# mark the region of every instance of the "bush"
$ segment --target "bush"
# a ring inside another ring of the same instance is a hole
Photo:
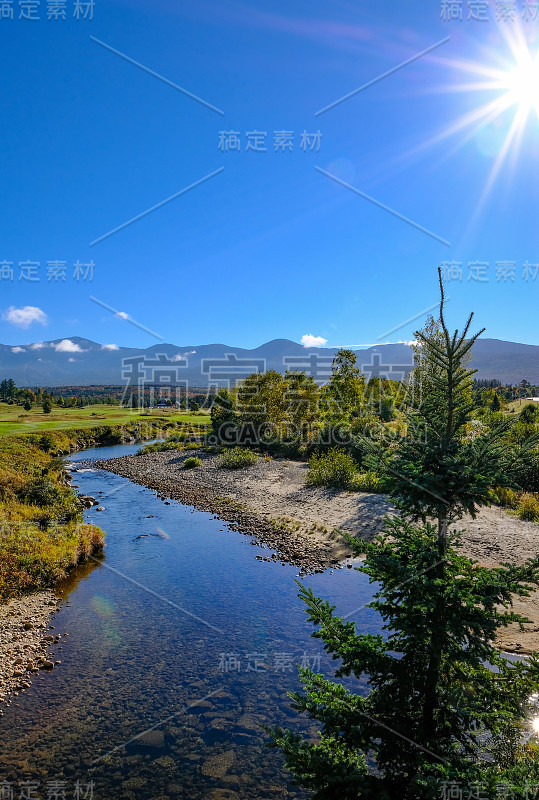
[[[383,493],[388,491],[387,480],[383,478],[375,472],[370,471],[363,473],[357,473],[353,478],[351,482],[350,488],[356,491],[378,493]]]
[[[232,448],[232,449],[224,451],[219,457],[217,462],[219,467],[229,469],[238,469],[245,468],[252,465],[257,462],[258,456],[253,452],[245,448],[237,447]]]
[[[38,446],[46,453],[48,453],[56,449],[57,449],[57,439],[53,433],[44,433],[38,441]]]
[[[143,447],[138,451],[137,455],[138,455],[156,452],[161,452],[173,450],[181,450],[185,447],[180,443],[172,440],[168,440],[163,442],[157,442],[147,445]]]
[[[516,513],[521,520],[539,522],[539,499],[531,494],[523,494],[520,498],[516,509]]]
[[[202,460],[198,457],[192,456],[185,459],[184,464],[184,469],[190,469],[202,466]]]
[[[318,455],[313,455],[309,462],[309,469],[306,480],[307,485],[316,486],[323,486],[342,489],[351,488],[357,473],[357,464],[348,452],[334,448],[324,454]]]
[[[531,403],[525,406],[520,413],[519,417],[520,421],[526,424],[534,424],[537,420],[537,406]]]
[[[517,507],[519,497],[512,488],[496,487],[494,491],[494,501],[502,506],[514,509]]]
[[[24,498],[27,503],[41,507],[52,506],[60,502],[62,494],[58,485],[49,479],[45,478],[41,478],[33,481],[28,484],[24,491]]]

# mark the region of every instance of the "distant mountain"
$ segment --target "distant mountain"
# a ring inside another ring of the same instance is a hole
[[[274,369],[282,372],[288,369],[304,370],[322,383],[329,377],[332,360],[337,348],[308,348],[287,339],[275,339],[254,349],[246,349],[223,344],[189,345],[157,344],[144,349],[104,345],[79,337],[70,338],[16,346],[0,345],[0,378],[12,378],[18,386],[117,385],[139,382],[185,384],[194,387],[233,385],[238,380],[255,371]],[[525,378],[533,384],[539,384],[539,346],[522,344],[492,339],[479,339],[473,347],[472,366],[478,370],[476,378],[497,379],[505,383],[517,383]],[[408,345],[398,343],[380,345],[356,351],[359,365],[367,377],[380,376],[400,379],[413,367],[412,351]]]

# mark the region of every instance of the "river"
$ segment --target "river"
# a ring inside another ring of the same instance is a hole
[[[138,451],[140,444],[87,450],[69,457],[67,463],[84,470],[73,473],[79,492],[97,497],[106,510],[89,509],[84,516],[108,532],[104,561],[81,566],[59,590],[64,603],[52,622],[54,633],[70,634],[51,650],[62,664],[35,679],[31,688],[16,698],[0,720],[1,782],[33,782],[32,800],[63,800],[63,796],[112,800],[162,800],[172,798],[231,800],[304,797],[303,791],[291,785],[279,752],[265,748],[267,736],[258,725],[286,725],[315,735],[315,726],[292,711],[286,692],[300,687],[296,666],[301,663],[332,676],[335,664],[311,635],[313,629],[297,596],[297,567],[256,560],[259,550],[250,537],[231,531],[214,515],[158,498],[155,492],[110,473],[92,468],[91,459],[116,457]],[[378,614],[363,607],[373,595],[366,577],[353,569],[339,569],[309,576],[304,582],[337,606],[340,614],[351,614],[361,632],[379,632]]]

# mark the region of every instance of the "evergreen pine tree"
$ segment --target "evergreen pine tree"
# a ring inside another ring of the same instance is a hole
[[[316,745],[289,731],[273,728],[270,745],[280,747],[297,782],[313,791],[315,800],[433,800],[444,796],[444,787],[453,784],[463,797],[497,798],[499,781],[509,782],[514,800],[528,798],[531,784],[539,781],[539,763],[532,745],[524,740],[530,735],[529,698],[539,687],[539,653],[515,665],[504,659],[493,644],[498,628],[524,619],[511,610],[513,595],[526,596],[539,581],[539,557],[521,567],[506,565],[492,570],[479,566],[459,552],[460,535],[448,526],[489,501],[488,488],[502,481],[515,456],[501,438],[501,428],[468,438],[467,425],[471,417],[470,389],[473,372],[464,365],[478,334],[468,337],[472,314],[462,333],[449,334],[444,319],[444,296],[441,275],[440,334],[418,332],[429,380],[408,414],[408,434],[382,458],[377,453],[381,445],[370,445],[371,457],[386,466],[401,515],[387,522],[384,534],[371,544],[348,539],[355,553],[367,552],[362,570],[378,588],[369,606],[379,612],[384,624],[384,635],[357,634],[354,623],[334,615],[335,608],[301,585],[300,597],[305,601],[310,621],[319,627],[313,636],[323,641],[326,651],[341,662],[335,677],[350,676],[369,682],[369,692],[362,694],[309,670],[300,670],[305,692],[293,692],[294,708],[321,722],[320,740]]]

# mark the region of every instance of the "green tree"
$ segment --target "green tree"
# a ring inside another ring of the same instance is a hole
[[[522,410],[519,415],[519,420],[525,424],[534,424],[537,420],[537,407],[531,403],[528,403]]]
[[[26,411],[30,411],[32,407],[32,404],[28,398],[24,403],[23,407]]]
[[[289,435],[296,440],[303,442],[313,435],[318,426],[320,399],[320,389],[312,376],[308,376],[305,372],[287,371],[284,376],[284,385],[285,419],[290,428]]]
[[[331,378],[326,386],[326,394],[331,415],[335,418],[340,419],[348,418],[353,413],[359,413],[363,405],[365,388],[365,379],[356,363],[357,359],[356,355],[352,350],[342,349],[336,353],[333,361]]]
[[[240,435],[252,443],[257,443],[262,440],[275,440],[280,438],[287,407],[284,391],[284,385],[283,376],[273,369],[263,373],[255,373],[247,377],[242,383],[238,391],[237,406],[240,417]]]
[[[52,407],[50,402],[48,399],[43,402],[42,408],[44,414],[50,414],[52,409]]]
[[[443,781],[484,784],[484,797],[499,797],[495,784],[502,779],[513,783],[515,798],[524,799],[528,779],[539,777],[539,762],[522,742],[529,697],[539,687],[539,662],[537,653],[526,663],[512,664],[502,657],[493,644],[498,628],[523,619],[511,610],[512,595],[526,596],[532,586],[539,585],[539,557],[520,568],[508,565],[495,569],[482,568],[458,552],[459,535],[447,526],[488,501],[488,486],[503,480],[509,458],[499,443],[499,433],[488,430],[471,440],[465,433],[471,417],[470,386],[472,371],[465,367],[466,358],[478,335],[469,336],[471,315],[462,333],[449,334],[445,323],[443,285],[439,274],[441,295],[439,331],[418,332],[423,367],[428,377],[419,401],[415,400],[408,415],[408,434],[394,450],[376,459],[378,469],[385,465],[402,516],[387,521],[384,534],[371,544],[348,538],[355,553],[367,552],[361,569],[378,588],[370,607],[378,611],[383,621],[385,635],[356,634],[354,623],[334,615],[335,608],[302,586],[300,594],[327,652],[342,663],[335,676],[353,676],[370,687],[358,693],[309,670],[300,671],[306,693],[293,692],[294,707],[322,723],[316,745],[289,731],[273,728],[270,746],[279,746],[299,783],[314,791],[315,800],[398,800],[433,800],[442,796]],[[381,445],[369,443],[372,459]],[[368,768],[373,758],[377,769]]]
[[[392,421],[395,417],[395,397],[385,396],[380,399],[380,411],[379,413],[381,421],[388,422]]]
[[[225,388],[220,388],[213,401],[210,414],[213,435],[216,436],[218,441],[229,440],[231,435],[235,431],[238,419],[238,414],[234,400],[229,390]]]

